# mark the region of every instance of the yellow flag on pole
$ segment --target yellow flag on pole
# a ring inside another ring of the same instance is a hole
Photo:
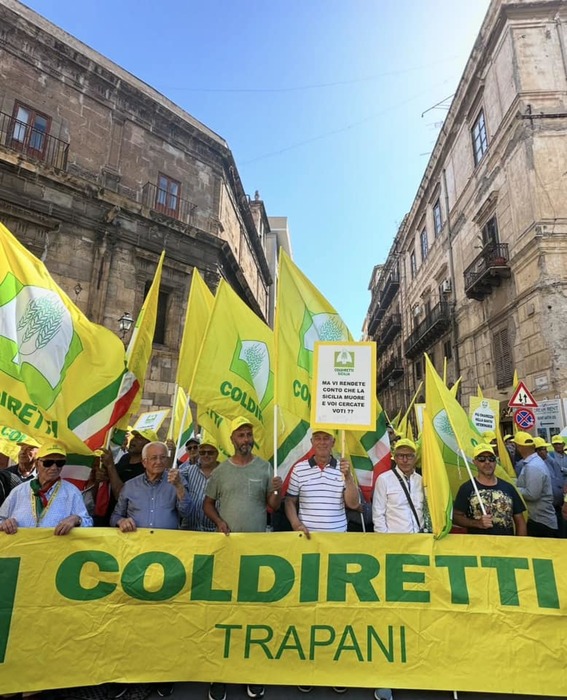
[[[40,441],[57,440],[65,444],[69,452],[86,455],[101,445],[108,430],[127,412],[138,387],[136,378],[126,370],[124,348],[120,339],[109,330],[90,322],[52,279],[43,263],[34,256],[0,223],[0,423],[18,429]]]
[[[426,407],[423,413],[423,426],[421,434],[421,464],[423,483],[432,524],[433,533],[436,539],[443,537],[451,530],[452,522],[453,501],[446,469],[430,415]]]
[[[246,417],[257,430],[255,438],[261,446],[261,453],[270,452],[271,446],[263,440],[273,433],[271,427],[274,392],[273,345],[273,332],[238,296],[225,281],[221,280],[192,381],[191,398],[199,405],[199,413],[210,409],[231,420],[239,416]]]
[[[316,341],[343,341],[352,340],[351,334],[336,310],[290,259],[283,250],[280,254],[275,328],[276,344],[276,403],[304,421],[310,422],[310,398],[314,345]]]
[[[156,324],[159,294],[165,249],[160,256],[153,280],[138,316],[126,353],[126,360],[128,368],[135,376],[138,382],[139,388],[128,413],[121,420],[117,426],[117,430],[127,430],[130,416],[137,413],[140,407],[148,364],[152,354],[154,333]]]
[[[214,304],[214,296],[205,283],[197,268],[194,268],[191,283],[179,356],[176,383],[186,392],[190,392],[190,385],[195,369],[201,346]]]

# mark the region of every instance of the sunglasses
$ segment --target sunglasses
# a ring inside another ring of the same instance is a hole
[[[197,450],[199,445],[191,444],[185,447],[187,448],[185,449],[190,450]]]
[[[217,452],[214,450],[200,450],[199,454],[203,456],[212,456]]]
[[[481,455],[476,458],[479,462],[483,463],[487,461],[491,462],[495,462],[496,461],[496,457],[492,455],[486,456]]]
[[[49,459],[45,460],[41,460],[42,463],[45,468],[48,468],[52,466],[55,466],[60,469],[64,467],[66,463],[66,460],[60,460]]]

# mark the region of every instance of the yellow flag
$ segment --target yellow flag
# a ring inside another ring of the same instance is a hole
[[[334,308],[309,280],[303,274],[283,250],[280,254],[275,328],[276,344],[276,403],[306,422],[310,422],[310,398],[314,342],[319,341],[342,341],[353,340],[348,329]]]
[[[18,429],[42,442],[54,439],[64,443],[69,452],[86,455],[101,445],[108,430],[126,413],[137,390],[137,380],[126,371],[124,347],[120,339],[110,331],[89,321],[52,279],[44,265],[19,243],[6,227],[0,224],[0,423]]]
[[[199,405],[199,413],[210,409],[230,420],[240,416],[246,417],[257,430],[256,439],[261,446],[261,455],[272,446],[263,442],[272,432],[274,385],[273,356],[273,332],[240,298],[230,287],[226,281],[221,280],[192,381],[191,398]]]
[[[190,385],[200,351],[201,346],[214,304],[214,297],[199,273],[198,269],[194,267],[186,313],[182,340],[180,348],[176,381],[177,385],[183,388],[185,392],[190,392]]]
[[[128,368],[135,376],[138,382],[139,388],[128,413],[121,420],[117,426],[117,430],[127,430],[130,416],[138,412],[142,398],[146,374],[153,347],[153,340],[156,324],[159,294],[165,249],[160,256],[153,280],[138,316],[126,353],[126,359]]]
[[[459,389],[462,379],[460,376],[457,380],[449,390],[451,394],[456,399]]]
[[[460,485],[477,472],[472,461],[472,454],[475,446],[483,441],[480,434],[462,407],[444,384],[426,354],[425,356],[426,370],[426,404],[447,471],[452,493],[454,497]],[[498,477],[510,482],[510,476],[498,465],[496,472]]]
[[[230,420],[219,414],[211,409],[207,411],[198,412],[198,421],[201,428],[215,440],[219,450],[219,461],[231,457],[234,453],[234,448],[231,441],[230,424]]]
[[[423,413],[423,426],[421,436],[421,463],[423,483],[432,524],[432,530],[435,538],[440,538],[448,534],[452,526],[452,518],[453,502],[446,469],[430,415],[426,407]]]

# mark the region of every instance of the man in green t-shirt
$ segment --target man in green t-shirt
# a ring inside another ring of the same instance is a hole
[[[218,530],[227,535],[231,532],[264,532],[267,524],[266,506],[276,510],[280,507],[282,482],[281,477],[273,477],[271,465],[266,461],[252,454],[254,443],[253,427],[245,417],[238,417],[231,422],[231,441],[234,447],[234,456],[219,465],[212,474],[208,482],[203,507],[205,515],[216,524]],[[218,510],[214,503],[218,502]]]

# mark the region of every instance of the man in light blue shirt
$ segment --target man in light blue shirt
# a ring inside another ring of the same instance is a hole
[[[54,535],[66,535],[75,527],[91,527],[93,522],[87,511],[80,491],[73,485],[61,479],[60,474],[66,460],[66,451],[63,446],[56,444],[49,444],[40,448],[37,454],[37,477],[16,486],[9,494],[0,508],[0,532],[15,534],[19,528],[40,527],[54,527]]]
[[[123,532],[135,532],[138,527],[162,529],[179,529],[180,517],[189,517],[194,506],[177,469],[165,470],[170,461],[167,446],[161,442],[152,442],[144,446],[142,453],[142,461],[145,473],[127,481],[123,487],[110,521],[111,526],[116,526]]]

